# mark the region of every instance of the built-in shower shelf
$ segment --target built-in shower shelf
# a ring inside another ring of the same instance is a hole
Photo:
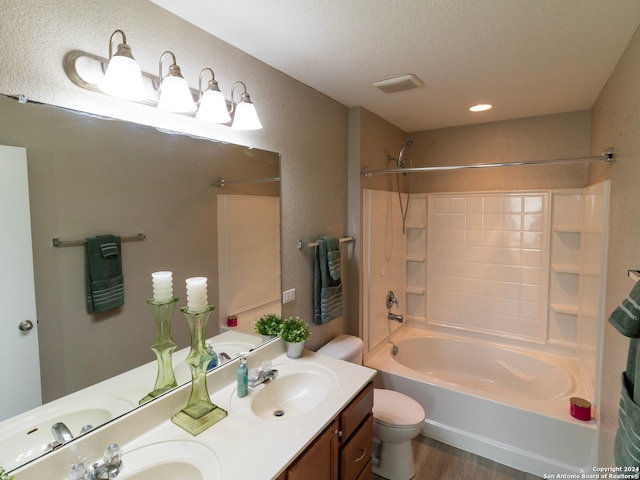
[[[575,274],[579,274],[580,272],[580,267],[576,265],[558,264],[553,264],[552,267],[553,271],[557,273]]]
[[[574,342],[564,340],[552,339],[548,339],[547,341],[547,345],[550,346],[558,348],[567,349],[565,350],[575,351],[576,347],[576,343]]]
[[[406,257],[406,261],[409,262],[413,262],[424,263],[426,259],[426,256],[422,255],[407,255]]]
[[[581,233],[583,230],[581,225],[576,225],[561,224],[557,225],[553,225],[553,231],[557,232],[566,233]]]
[[[427,225],[423,224],[413,223],[409,223],[407,224],[406,224],[405,228],[410,229],[425,229]]]
[[[412,287],[408,286],[407,288],[406,286],[406,292],[407,294],[416,295],[424,295],[425,293],[425,288],[417,287]]]
[[[552,304],[551,307],[552,311],[569,315],[578,315],[578,306],[572,305]]]

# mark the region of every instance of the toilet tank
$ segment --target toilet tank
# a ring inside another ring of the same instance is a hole
[[[342,334],[333,339],[316,351],[318,353],[342,360],[361,365],[363,361],[363,340],[352,335]]]

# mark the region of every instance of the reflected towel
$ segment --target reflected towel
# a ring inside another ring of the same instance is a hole
[[[113,235],[102,235],[86,240],[86,303],[88,313],[102,313],[112,309],[118,308],[124,305],[124,281],[122,271],[121,238]]]
[[[610,316],[609,321],[621,334],[631,338],[640,338],[640,281],[638,281],[629,294]]]
[[[317,241],[318,245],[315,252],[314,271],[314,288],[313,292],[314,314],[314,324],[319,325],[327,323],[342,315],[343,309],[341,274],[340,245],[339,240],[334,237],[322,237]]]

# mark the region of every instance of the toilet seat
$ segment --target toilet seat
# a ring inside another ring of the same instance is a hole
[[[374,401],[373,412],[374,422],[394,428],[412,428],[423,423],[425,416],[424,410],[418,402],[411,398],[401,393],[390,390],[382,389],[374,389]]]

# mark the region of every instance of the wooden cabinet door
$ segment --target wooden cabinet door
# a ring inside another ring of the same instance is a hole
[[[287,480],[338,480],[339,470],[339,450],[338,421],[336,420],[305,450],[294,464],[287,471]]]

